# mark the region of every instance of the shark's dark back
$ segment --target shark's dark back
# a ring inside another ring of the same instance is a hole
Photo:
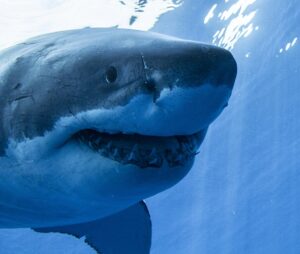
[[[0,52],[0,151],[2,155],[9,136],[19,140],[25,137],[31,138],[42,134],[53,127],[54,122],[61,117],[77,113],[82,110],[100,106],[105,107],[110,107],[114,104],[112,99],[108,105],[105,100],[112,91],[105,88],[100,91],[95,87],[94,83],[105,83],[104,76],[106,69],[114,58],[120,59],[122,53],[125,60],[124,51],[115,50],[120,44],[120,38],[127,38],[131,34],[135,35],[140,32],[112,29],[87,29],[58,32],[36,37]],[[135,45],[128,45],[127,55],[134,55],[132,51]],[[136,69],[138,76],[142,67]],[[128,100],[125,93],[124,103]],[[94,93],[99,94],[96,98]],[[139,55],[137,60],[141,61]],[[90,85],[94,85],[93,90]],[[141,65],[140,61],[137,66]]]

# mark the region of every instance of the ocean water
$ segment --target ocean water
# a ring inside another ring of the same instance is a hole
[[[149,30],[218,45],[230,49],[238,62],[238,74],[235,87],[228,106],[223,113],[211,126],[192,170],[184,180],[171,189],[147,200],[153,223],[153,240],[151,253],[156,254],[166,253],[179,254],[238,254],[242,253],[257,254],[296,254],[300,253],[300,118],[300,2],[296,0],[221,0],[217,1],[197,0],[174,1],[170,0],[134,1],[127,0],[53,1],[48,0],[14,1],[0,0],[0,48],[6,47],[34,35],[52,31],[91,26],[109,27],[114,26],[145,30]],[[89,254],[94,252],[84,241],[58,234],[39,234],[27,229],[0,230],[0,254],[67,253]]]

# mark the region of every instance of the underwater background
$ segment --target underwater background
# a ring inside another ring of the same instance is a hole
[[[186,178],[174,187],[146,201],[152,218],[153,227],[152,254],[166,253],[179,254],[217,253],[228,254],[252,253],[300,254],[300,49],[299,45],[300,29],[300,0],[221,0],[217,1],[199,0],[87,0],[44,0],[16,1],[0,0],[0,50],[35,35],[66,29],[89,27],[118,27],[153,31],[217,45],[231,50],[238,64],[238,74],[234,90],[228,106],[222,114],[211,126],[193,168]],[[58,253],[91,254],[95,252],[80,239],[60,234],[40,234],[28,229],[1,229],[0,234],[0,254],[9,254]]]

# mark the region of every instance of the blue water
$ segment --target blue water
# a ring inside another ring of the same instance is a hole
[[[153,254],[164,253],[213,253],[231,254],[250,253],[295,254],[300,253],[300,183],[300,53],[299,38],[290,49],[287,45],[300,35],[300,1],[282,1],[261,0],[249,5],[245,13],[257,12],[251,22],[258,30],[254,30],[248,37],[239,39],[232,50],[238,64],[238,76],[232,97],[226,110],[212,125],[191,173],[180,183],[172,189],[153,198],[148,201],[154,224]],[[215,17],[204,25],[203,19],[214,3],[218,4],[217,10],[224,10],[238,1],[185,1],[183,6],[164,16],[153,30],[210,43],[217,30],[229,25],[229,21],[221,21]]]
[[[296,0],[285,1],[281,0],[248,0],[208,1],[184,0],[180,6],[162,15],[152,29],[154,31],[222,46],[231,50],[238,63],[238,77],[229,105],[224,112],[211,126],[192,170],[186,178],[175,187],[146,201],[149,207],[153,223],[153,233],[152,254],[168,253],[177,254],[239,254],[243,253],[248,254],[300,254],[300,248],[300,155],[300,28],[300,2]],[[63,238],[56,234],[49,237],[26,230],[9,231],[1,230],[0,246],[11,246],[5,251],[0,248],[0,253],[36,253],[42,246],[46,246],[41,253],[46,253],[50,245],[53,250],[48,253],[95,253],[80,240]],[[223,12],[231,10],[241,2],[241,6],[230,15]],[[214,17],[204,19],[215,4],[218,5],[213,9]],[[225,32],[218,38],[218,34],[223,28]]]

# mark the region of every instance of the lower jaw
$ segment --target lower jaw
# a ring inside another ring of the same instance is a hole
[[[192,135],[181,136],[163,137],[137,135],[113,134],[103,133],[93,130],[82,130],[73,137],[100,155],[124,165],[134,165],[140,168],[162,168],[166,163],[168,168],[171,168],[183,166],[193,159],[205,136],[206,131],[201,131]]]

